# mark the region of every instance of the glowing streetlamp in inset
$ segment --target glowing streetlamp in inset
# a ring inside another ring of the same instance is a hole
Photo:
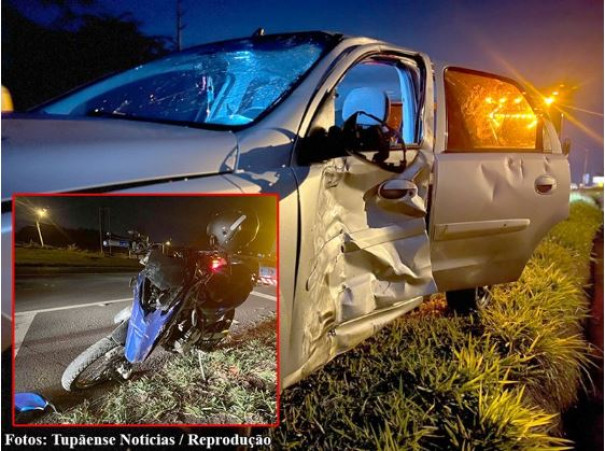
[[[47,216],[47,209],[44,208],[40,208],[35,210],[36,216],[36,225],[39,236],[41,247],[44,247],[44,243],[42,233],[41,234],[40,221],[41,219]]]

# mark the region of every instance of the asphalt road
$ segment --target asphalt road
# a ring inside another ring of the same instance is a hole
[[[103,388],[91,390],[84,394],[71,394],[64,391],[60,384],[61,375],[68,364],[86,348],[112,331],[114,327],[112,320],[116,313],[131,303],[132,292],[128,285],[129,280],[136,273],[82,273],[76,274],[60,273],[21,275],[15,279],[15,391],[35,391],[41,393],[62,409],[79,403],[85,398],[93,398],[102,392]],[[258,286],[242,306],[237,309],[233,329],[245,328],[276,310],[276,291],[274,287]],[[144,372],[160,365],[169,353],[157,348],[140,370]]]

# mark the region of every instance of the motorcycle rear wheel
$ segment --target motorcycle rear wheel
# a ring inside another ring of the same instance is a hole
[[[72,392],[86,389],[99,384],[113,379],[116,374],[116,368],[124,359],[124,348],[109,337],[105,337],[88,348],[75,359],[71,363],[66,369],[62,376],[61,383],[64,389]]]
[[[198,341],[196,346],[201,350],[207,352],[213,351],[219,343],[221,343],[228,334],[228,331],[233,321],[235,314],[235,309],[228,310],[220,320],[209,325],[205,329],[201,339]]]

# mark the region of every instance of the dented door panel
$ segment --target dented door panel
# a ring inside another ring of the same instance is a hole
[[[299,194],[305,205],[300,215],[311,214],[310,227],[303,232],[298,274],[297,289],[292,323],[301,327],[292,333],[295,344],[290,349],[299,350],[303,365],[285,379],[286,385],[303,377],[338,354],[347,350],[372,334],[391,320],[417,306],[425,295],[436,292],[430,260],[430,248],[424,216],[418,216],[418,208],[411,210],[407,203],[411,199],[382,199],[378,194],[380,185],[390,179],[407,180],[420,188],[420,192],[426,193],[431,170],[426,170],[432,158],[426,158],[423,152],[419,152],[413,163],[404,174],[396,175],[350,157],[331,160],[325,164],[312,166],[300,187]],[[424,204],[424,199],[418,195],[415,200]],[[315,196],[305,201],[305,196]]]
[[[433,270],[439,290],[452,290],[512,281],[518,278],[538,243],[554,225],[568,216],[570,176],[566,157],[561,154],[517,153],[444,153],[437,156],[435,165],[436,177],[431,233]],[[540,193],[537,184],[546,174],[557,182],[548,193]]]
[[[300,201],[299,253],[295,297],[291,321],[292,327],[285,350],[282,336],[282,349],[290,355],[281,361],[286,367],[282,386],[287,386],[305,377],[318,367],[372,335],[389,322],[419,305],[423,296],[435,292],[436,288],[432,273],[429,242],[425,218],[431,172],[434,159],[433,146],[433,109],[421,107],[421,127],[424,132],[422,141],[418,148],[407,152],[408,168],[401,174],[388,172],[353,157],[336,158],[307,166],[294,166]],[[345,71],[361,58],[377,50],[375,46],[358,47],[334,68],[311,102],[312,108],[303,121],[301,136],[305,136],[307,128],[326,93],[336,85]],[[432,77],[427,77],[424,81],[425,98],[433,98]],[[380,196],[381,187],[397,194],[397,190],[407,191],[405,196]],[[384,46],[379,50],[391,54],[404,53],[401,49]],[[431,62],[426,56],[416,54],[427,68]],[[391,158],[401,160],[402,154],[394,152]]]
[[[327,166],[323,172],[324,188],[319,191],[315,222],[313,255],[306,286],[311,298],[333,299],[332,308],[336,325],[393,304],[398,300],[423,295],[433,290],[428,240],[423,218],[407,217],[391,205],[390,201],[380,199],[377,195],[377,186],[392,175],[350,157],[342,161],[342,166]]]

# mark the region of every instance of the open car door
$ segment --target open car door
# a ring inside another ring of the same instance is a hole
[[[440,291],[463,289],[516,280],[539,242],[554,225],[568,216],[569,204],[570,172],[567,157],[562,152],[560,143],[553,126],[532,102],[522,88],[512,80],[485,73],[450,67],[437,74],[439,105],[446,105],[439,112],[438,127],[447,132],[438,134],[447,138],[437,144],[433,196],[430,217],[431,252],[434,276]]]

